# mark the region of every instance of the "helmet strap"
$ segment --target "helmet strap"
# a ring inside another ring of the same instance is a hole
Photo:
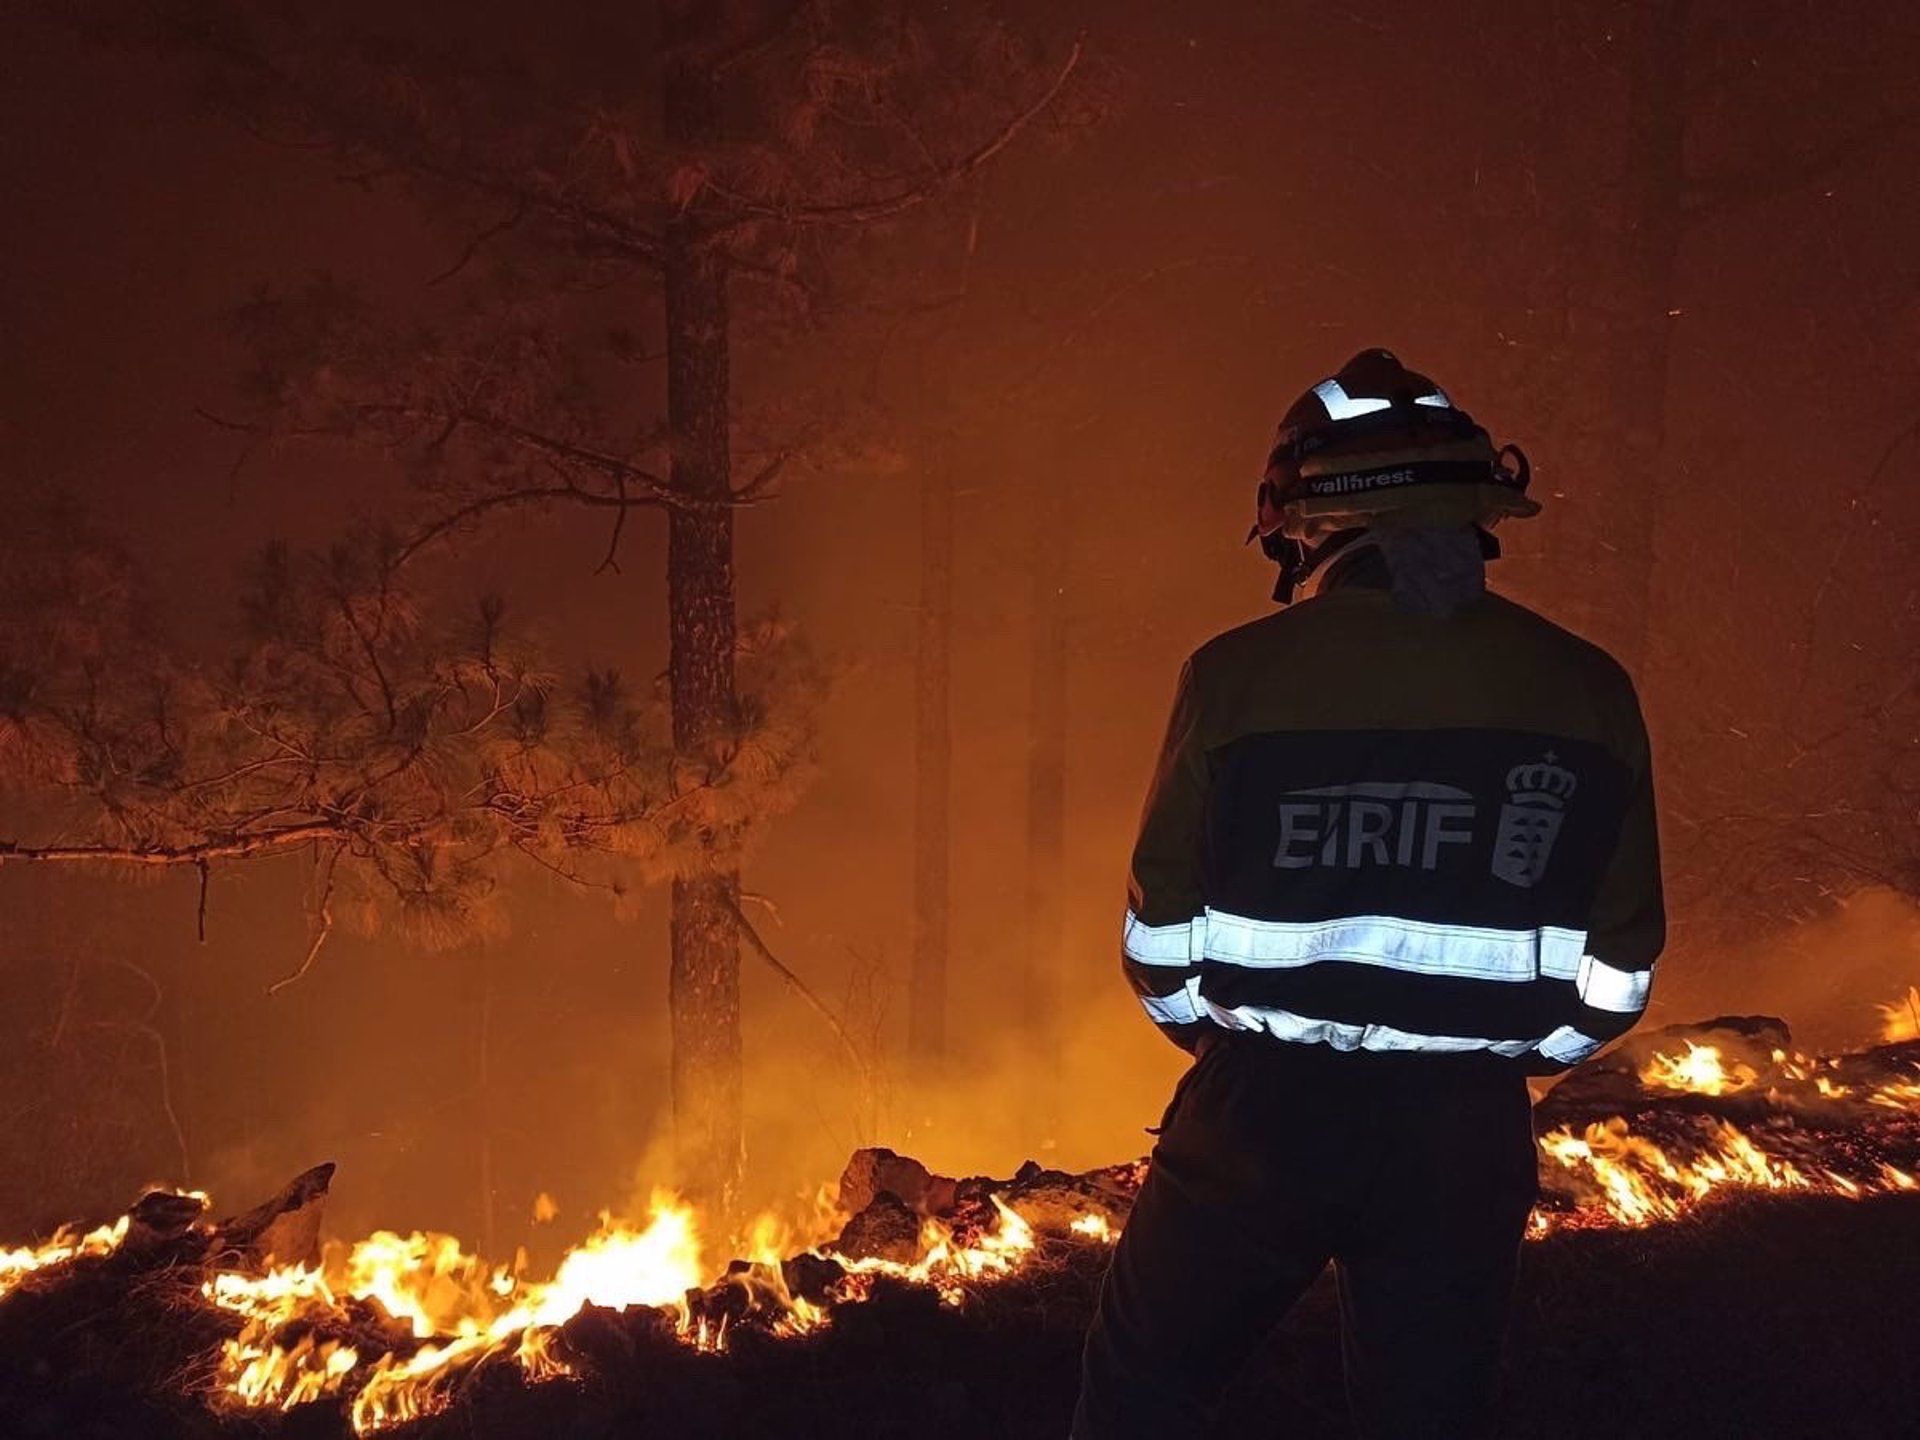
[[[1335,532],[1310,548],[1306,542],[1277,534],[1261,538],[1266,553],[1277,561],[1280,570],[1271,596],[1276,604],[1286,605],[1317,597],[1339,568],[1335,561],[1357,557],[1366,550],[1381,550],[1382,533],[1372,527],[1355,527]],[[1473,526],[1483,560],[1499,559],[1502,552],[1500,540],[1484,525]]]
[[[1276,603],[1287,604],[1311,597],[1319,592],[1327,564],[1369,533],[1363,526],[1334,532],[1312,546],[1301,540],[1278,536],[1269,537],[1278,541],[1280,572],[1272,595]],[[1305,595],[1295,593],[1307,586]]]
[[[1378,552],[1382,549],[1380,532],[1372,526],[1340,531],[1328,537],[1318,548],[1308,572],[1302,579],[1299,598],[1303,600],[1315,598],[1326,589],[1329,581],[1350,562],[1369,552]]]

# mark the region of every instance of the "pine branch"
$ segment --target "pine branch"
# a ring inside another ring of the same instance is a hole
[[[734,898],[730,895],[723,897],[723,902],[740,935],[756,955],[771,968],[822,1017],[844,1048],[858,1071],[864,1075],[868,1069],[867,1060],[839,1017],[798,975],[777,958],[745,915]]]
[[[428,280],[428,286],[436,286],[459,275],[472,261],[487,243],[514,228],[524,219],[531,203],[522,197],[504,218],[484,228],[472,237],[454,263]]]
[[[339,96],[319,93],[292,70],[274,61],[260,46],[240,40],[231,32],[196,27],[181,34],[184,47],[228,65],[283,102],[289,99],[302,111],[299,122],[314,131],[315,139],[276,142],[300,148],[330,150],[348,160],[367,159],[377,162],[343,178],[363,184],[390,174],[405,173],[434,180],[485,197],[504,200],[522,215],[532,212],[612,253],[656,267],[664,266],[665,247],[660,237],[628,218],[570,197],[561,187],[530,181],[524,176],[504,175],[445,148],[437,148],[414,129],[384,136],[371,134],[364,116],[341,107]]]
[[[295,983],[308,973],[332,933],[334,919],[330,904],[333,891],[335,870],[342,847],[335,847],[326,857],[319,879],[319,890],[316,903],[317,928],[301,963],[296,969],[269,985],[264,992],[267,998],[271,998],[282,990]]]
[[[258,833],[221,835],[179,846],[91,844],[31,846],[0,839],[0,866],[15,862],[56,863],[109,863],[158,866],[198,865],[216,859],[252,857],[317,841],[351,839],[350,831],[341,822],[312,822]]]
[[[1080,62],[1084,48],[1084,36],[1076,39],[1062,67],[1035,101],[1012,117],[1002,128],[969,153],[889,194],[841,204],[792,206],[773,204],[730,190],[707,176],[702,185],[748,216],[798,226],[855,226],[885,219],[921,205],[973,175],[993,159],[1052,104]]]

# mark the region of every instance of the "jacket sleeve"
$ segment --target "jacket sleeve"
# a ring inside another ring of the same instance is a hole
[[[1615,848],[1604,870],[1589,918],[1587,942],[1576,980],[1579,1004],[1572,1047],[1586,1052],[1568,1057],[1573,1061],[1628,1032],[1647,1007],[1656,961],[1665,943],[1665,916],[1651,762],[1644,722],[1629,683],[1626,702],[1631,717],[1623,750],[1629,774],[1626,804]]]
[[[1205,907],[1201,863],[1208,769],[1199,731],[1199,706],[1192,659],[1181,672],[1173,709],[1140,824],[1130,870],[1128,910],[1123,931],[1122,967],[1147,1015],[1180,1048],[1193,1051],[1209,1023],[1198,999],[1199,962],[1205,939]]]

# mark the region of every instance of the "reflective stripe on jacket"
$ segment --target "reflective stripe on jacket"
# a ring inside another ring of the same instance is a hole
[[[1633,684],[1611,656],[1519,605],[1490,594],[1443,618],[1402,612],[1377,585],[1347,584],[1211,640],[1186,662],[1133,855],[1122,964],[1148,1015],[1186,1049],[1211,1025],[1348,1050],[1493,1053],[1539,1074],[1565,1069],[1625,1032],[1645,1008],[1665,929],[1648,742]]]

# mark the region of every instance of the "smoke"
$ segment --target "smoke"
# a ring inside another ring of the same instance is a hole
[[[1788,1020],[1798,1047],[1813,1050],[1848,1048],[1880,1039],[1885,1028],[1882,1007],[1899,1001],[1920,980],[1920,905],[1911,897],[1886,887],[1871,887],[1848,896],[1826,917],[1785,930],[1741,955],[1717,957],[1712,987],[1685,986],[1683,994],[1700,996],[1693,1009],[1775,1014]]]
[[[1160,1037],[1140,1011],[1114,963],[1071,992],[1075,1000],[1042,1036],[1003,1013],[997,1023],[971,1018],[961,1031],[966,1043],[936,1067],[889,1049],[866,1077],[837,1062],[823,1039],[760,1058],[749,1078],[749,1182],[761,1192],[754,1202],[782,1210],[810,1199],[820,1182],[834,1180],[857,1145],[881,1145],[913,1156],[942,1174],[1008,1176],[1028,1159],[1073,1172],[1135,1158],[1152,1146],[1145,1127],[1156,1124],[1186,1057]],[[961,996],[955,1010],[971,1015],[980,997]]]

